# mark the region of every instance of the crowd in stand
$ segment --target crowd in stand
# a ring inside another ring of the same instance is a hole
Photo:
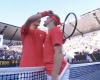
[[[93,62],[100,61],[100,49],[96,49],[98,50],[94,50],[90,55],[90,53],[85,51],[81,52],[75,52],[74,58],[70,59],[68,59],[69,63],[73,64],[78,63],[82,63]],[[18,60],[19,61],[21,57],[21,53],[17,51],[11,50],[12,51],[8,50],[0,50],[0,60]]]
[[[82,51],[84,52],[75,52],[75,54],[74,58],[70,59],[72,60],[67,60],[70,61],[68,62],[73,64],[76,63],[82,63],[93,62],[100,61],[100,49],[96,49],[98,50],[94,50],[91,54],[88,52]]]
[[[70,62],[69,63],[73,64],[78,63],[82,63],[93,62],[100,61],[100,49],[97,49],[95,50],[91,53],[87,51],[77,52],[73,52],[75,53],[74,58],[68,59],[66,59]],[[21,57],[21,46],[22,48],[21,42],[16,42],[14,43],[10,46],[9,47],[10,49],[8,50],[4,49],[0,49],[0,60],[14,60],[19,61]],[[11,49],[12,47],[14,49]],[[20,47],[20,51],[19,49]],[[18,48],[18,49],[17,50],[17,48]],[[16,50],[15,51],[15,49],[16,49]],[[19,50],[19,51],[18,52],[18,50]]]
[[[19,60],[21,56],[21,53],[20,53],[16,51],[3,50],[0,50],[0,60]]]

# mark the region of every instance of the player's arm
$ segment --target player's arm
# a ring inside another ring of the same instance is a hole
[[[52,73],[52,80],[59,80],[57,79],[60,71],[63,55],[62,54],[62,45],[57,44],[57,45],[54,46],[55,53],[54,56],[54,63]]]
[[[36,20],[49,15],[50,14],[52,14],[52,11],[48,10],[50,11],[46,11],[38,13],[29,17],[26,21],[23,26],[24,28],[28,28],[32,22],[36,21]]]
[[[62,48],[62,40],[63,36],[61,30],[60,32],[59,28],[55,28],[52,32],[51,34],[51,38],[54,48],[54,53],[55,51],[54,55],[53,60],[54,63],[52,73],[52,80],[57,80],[57,78],[61,68],[61,64],[63,59]]]
[[[30,26],[32,22],[34,22],[36,20],[41,18],[43,16],[40,14],[36,14],[31,16],[30,16],[26,21],[22,27],[21,30],[21,34],[24,35],[22,34],[26,35],[28,32]]]

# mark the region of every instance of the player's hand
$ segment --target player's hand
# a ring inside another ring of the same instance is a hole
[[[53,14],[53,11],[49,10],[47,11],[46,11],[39,13],[43,16],[41,17],[50,16],[48,15]]]
[[[60,80],[58,79],[58,75],[56,76],[52,76],[54,75],[50,76],[53,78],[50,80]]]
[[[52,77],[52,80],[58,80],[58,77]]]

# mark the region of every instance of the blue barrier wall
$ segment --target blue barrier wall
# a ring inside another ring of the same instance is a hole
[[[100,80],[100,63],[98,62],[94,63],[91,63],[79,64],[74,65],[70,66],[70,69],[69,80]]]

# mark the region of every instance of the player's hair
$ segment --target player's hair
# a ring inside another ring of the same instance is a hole
[[[61,24],[60,21],[60,19],[58,15],[54,14],[52,14],[51,16],[50,14],[50,19],[51,17],[54,21],[54,23],[56,26]]]

